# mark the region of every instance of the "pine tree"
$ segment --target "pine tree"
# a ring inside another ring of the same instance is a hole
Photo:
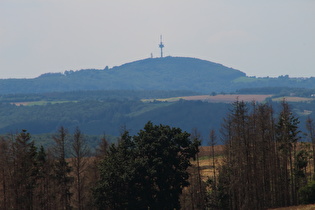
[[[86,199],[88,190],[86,177],[85,174],[87,170],[88,162],[88,156],[90,155],[90,151],[85,141],[85,139],[78,127],[76,129],[73,136],[73,138],[71,156],[71,160],[73,168],[74,174],[74,180],[75,208],[79,210],[85,209],[87,205],[87,203]]]
[[[11,142],[7,141],[9,140],[3,137],[0,137],[0,181],[1,179],[0,187],[1,191],[0,202],[0,209],[6,210],[11,208],[11,199],[13,196],[10,189],[11,182],[12,163],[10,160],[11,155],[10,152]]]
[[[280,166],[282,170],[281,176],[283,179],[283,185],[282,187],[285,197],[283,198],[285,202],[284,205],[296,205],[298,201],[297,190],[297,186],[298,178],[295,174],[295,167],[294,163],[296,156],[296,149],[297,143],[300,138],[299,133],[301,132],[298,128],[299,121],[297,117],[294,116],[287,102],[283,101],[281,104],[282,108],[281,112],[280,112],[276,126],[276,136],[279,150],[280,154]]]
[[[71,168],[66,160],[66,151],[65,147],[68,140],[68,134],[67,130],[63,127],[60,127],[57,134],[53,136],[53,140],[55,141],[54,154],[55,155],[54,172],[55,179],[57,186],[57,195],[58,209],[70,210],[71,208],[71,202],[70,204],[71,195],[70,188],[73,181],[73,177],[70,176]]]
[[[15,209],[33,209],[34,192],[38,170],[36,161],[37,149],[34,144],[29,133],[25,130],[24,130],[16,136],[12,146],[13,157],[12,162],[13,166],[12,177],[12,187],[14,194],[14,205],[13,205]]]

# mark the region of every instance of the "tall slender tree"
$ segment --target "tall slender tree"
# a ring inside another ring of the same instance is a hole
[[[55,156],[54,174],[55,176],[57,187],[57,194],[59,202],[58,209],[70,210],[71,208],[71,202],[70,204],[71,195],[70,188],[73,181],[73,177],[70,176],[71,168],[66,160],[66,151],[65,147],[68,140],[68,132],[63,126],[59,129],[57,134],[52,137],[55,142],[54,152]]]
[[[305,181],[305,174],[307,163],[307,154],[300,145],[299,151],[297,145],[300,138],[298,125],[300,121],[292,113],[287,103],[284,100],[281,105],[281,110],[276,121],[274,118],[273,109],[267,104],[257,104],[253,102],[251,106],[242,102],[237,101],[225,121],[223,134],[226,139],[225,159],[220,172],[218,189],[220,190],[219,195],[230,202],[223,201],[224,207],[232,209],[262,209],[280,206],[294,205],[298,203],[298,191]]]
[[[90,151],[85,141],[85,139],[79,128],[76,128],[75,132],[74,132],[72,145],[71,156],[72,156],[71,160],[74,173],[74,193],[75,197],[74,201],[74,205],[76,209],[81,210],[86,209],[87,203],[87,199],[86,201],[88,191],[87,182],[85,174],[87,170],[88,162],[88,156],[90,155]]]
[[[16,136],[14,141],[12,145],[13,159],[12,158],[13,163],[12,180],[12,188],[14,191],[14,209],[33,209],[34,190],[36,182],[37,174],[38,172],[36,162],[37,149],[34,144],[29,133],[25,130],[24,130]]]
[[[309,116],[306,121],[306,127],[308,131],[308,135],[311,142],[312,147],[312,151],[313,167],[313,175],[312,179],[315,180],[315,124],[313,120]]]
[[[281,161],[280,163],[280,167],[283,168],[283,173],[281,177],[283,177],[283,184],[285,199],[285,205],[297,204],[298,199],[297,194],[297,176],[295,176],[295,167],[294,163],[296,156],[296,151],[297,143],[300,138],[299,133],[301,132],[298,128],[299,121],[297,117],[294,116],[287,102],[283,101],[281,104],[282,108],[281,112],[280,112],[276,126],[276,136],[279,147]]]
[[[0,187],[1,191],[0,202],[0,209],[2,209],[6,210],[11,208],[11,199],[9,198],[13,197],[11,193],[10,192],[10,177],[12,169],[12,165],[10,159],[11,155],[10,152],[11,142],[7,141],[9,140],[3,137],[0,137],[0,181],[1,179]]]
[[[213,209],[218,208],[218,204],[217,181],[217,174],[216,161],[215,156],[216,156],[215,152],[216,138],[217,138],[214,130],[212,129],[211,128],[209,135],[209,139],[208,143],[209,147],[209,152],[210,168],[214,169],[213,170],[213,175],[212,177],[208,177],[207,183],[209,190],[208,188],[208,193],[207,197],[208,197],[207,203],[208,207]]]

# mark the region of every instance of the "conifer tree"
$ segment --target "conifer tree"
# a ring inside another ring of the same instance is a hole
[[[283,179],[283,194],[285,195],[284,200],[284,205],[296,205],[298,200],[297,193],[297,176],[295,176],[295,166],[294,162],[297,154],[296,149],[298,140],[300,139],[298,126],[299,122],[298,118],[294,116],[287,102],[283,101],[281,104],[282,108],[281,112],[280,112],[276,126],[276,135],[278,147],[280,154],[280,166],[283,171],[281,175]]]
[[[305,172],[307,164],[307,154],[302,150],[297,150],[297,143],[300,138],[298,126],[299,120],[292,113],[287,103],[283,102],[281,105],[281,110],[275,122],[273,110],[268,104],[257,104],[253,102],[251,106],[242,102],[237,101],[225,121],[223,133],[226,140],[225,147],[225,158],[219,174],[218,197],[222,207],[232,209],[262,209],[281,206],[293,205],[298,203],[298,190],[305,182]]]
[[[54,153],[55,157],[54,170],[54,174],[57,186],[57,192],[57,197],[58,209],[70,210],[71,208],[71,202],[70,204],[71,195],[70,188],[73,181],[73,177],[70,176],[71,168],[66,160],[66,151],[65,147],[68,140],[68,134],[67,130],[63,127],[60,127],[57,134],[53,136],[53,140],[55,141]]]
[[[13,196],[10,189],[11,174],[12,170],[12,165],[10,160],[11,158],[10,149],[11,145],[7,138],[3,138],[5,137],[0,137],[0,181],[1,179],[0,187],[1,191],[0,196],[0,209],[2,209],[6,210],[10,208],[11,204],[11,199]]]
[[[36,181],[38,171],[36,163],[37,148],[35,146],[33,141],[31,141],[31,137],[29,133],[25,130],[24,130],[16,136],[15,140],[12,145],[13,158],[12,161],[13,166],[12,177],[12,187],[14,194],[14,205],[13,205],[15,209],[32,209],[33,207],[34,192]]]
[[[79,128],[76,128],[73,137],[71,156],[72,156],[71,160],[74,173],[74,191],[75,197],[74,201],[75,205],[75,208],[79,210],[85,209],[87,204],[86,197],[87,199],[87,192],[89,191],[87,185],[86,175],[88,160],[88,156],[90,155],[90,151],[85,141],[85,139]]]

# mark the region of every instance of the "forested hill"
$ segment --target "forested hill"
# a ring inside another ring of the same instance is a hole
[[[113,90],[117,89],[126,90],[187,90],[204,93],[227,91],[232,91],[236,90],[232,86],[226,85],[231,83],[234,79],[246,76],[244,72],[230,68],[224,66],[220,64],[194,58],[178,57],[166,57],[164,58],[150,58],[129,63],[119,66],[111,68],[106,68],[102,70],[92,69],[88,69],[75,71],[71,70],[63,73],[47,73],[33,79],[4,79],[0,80],[0,94],[23,93],[58,92],[81,90]]]

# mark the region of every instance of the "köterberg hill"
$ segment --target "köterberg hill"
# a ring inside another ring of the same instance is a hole
[[[24,93],[59,92],[81,90],[173,90],[188,90],[202,93],[206,93],[226,91],[234,91],[233,80],[242,77],[246,77],[246,74],[238,70],[226,67],[220,64],[194,58],[180,57],[167,57],[163,58],[150,58],[128,63],[112,68],[106,68],[102,70],[93,69],[89,69],[74,71],[73,70],[62,73],[47,73],[33,79],[4,79],[0,80],[0,94]]]

